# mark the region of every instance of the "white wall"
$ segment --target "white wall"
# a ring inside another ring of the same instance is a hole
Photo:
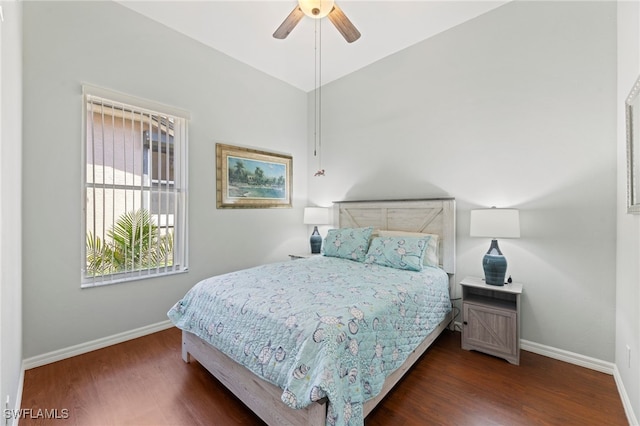
[[[501,242],[515,280],[524,282],[523,339],[613,362],[615,345],[616,95],[616,5],[611,2],[513,2],[324,87],[323,92],[323,178],[310,178],[319,165],[303,142],[307,135],[305,109],[311,97],[110,2],[25,2],[24,100],[25,106],[24,151],[24,357],[33,356],[164,320],[167,308],[201,277],[282,258],[291,250],[307,248],[299,224],[307,196],[314,205],[342,199],[405,198],[451,195],[458,199],[458,276],[483,274],[480,263],[489,241],[468,238],[469,209],[493,205],[521,208],[522,239]],[[86,290],[79,289],[80,253],[80,171],[81,117],[80,85],[83,81],[186,108],[192,112],[190,159],[191,272],[180,276]],[[214,145],[215,141],[286,152],[294,155],[294,210],[215,210]],[[331,63],[330,52],[323,52],[324,67]],[[42,206],[55,212],[43,216]]]
[[[640,216],[626,213],[626,191],[627,187],[626,162],[626,134],[624,102],[640,73],[640,1],[624,1],[618,3],[617,23],[618,27],[618,62],[617,139],[618,157],[617,248],[616,324],[615,361],[619,373],[635,415],[640,415],[640,261]],[[627,345],[631,350],[631,367],[628,363]]]
[[[0,22],[0,209],[0,336],[0,395],[3,409],[8,395],[10,408],[14,408],[19,397],[22,356],[22,311],[21,294],[22,287],[21,260],[21,151],[22,147],[21,126],[22,119],[21,88],[21,2],[0,2],[4,16],[4,22]]]
[[[24,357],[31,357],[166,320],[166,312],[191,286],[204,277],[261,263],[287,260],[289,251],[305,247],[302,211],[307,198],[306,97],[305,93],[179,34],[113,2],[30,2],[24,2],[24,188],[23,192],[24,338]],[[81,86],[83,82],[112,89],[186,109],[191,112],[189,158],[190,270],[187,274],[91,289],[80,289],[81,249],[84,234],[80,228],[82,200],[81,193]],[[215,141],[291,154],[293,158],[293,209],[217,210],[215,206]]]
[[[309,179],[309,200],[318,204],[345,199],[410,198],[449,195],[457,198],[457,279],[467,275],[482,275],[481,259],[490,241],[469,237],[469,210],[478,207],[513,207],[521,209],[522,239],[499,241],[514,279],[523,283],[522,339],[611,362],[614,358],[615,315],[616,125],[616,2],[517,2],[509,3],[475,19],[360,70],[323,88],[323,124],[322,159],[326,177]],[[323,68],[331,65],[331,52],[323,52]],[[309,155],[309,170],[316,170],[318,160]]]

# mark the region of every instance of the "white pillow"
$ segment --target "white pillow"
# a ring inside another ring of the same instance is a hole
[[[425,251],[424,260],[423,264],[427,266],[439,267],[440,263],[439,260],[439,237],[437,234],[433,234],[414,232],[390,230],[377,230],[377,234],[381,237],[403,236],[420,237],[430,236],[431,237]]]

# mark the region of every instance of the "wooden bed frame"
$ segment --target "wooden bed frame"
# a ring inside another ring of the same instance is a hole
[[[371,226],[375,229],[433,233],[440,236],[440,256],[442,267],[449,275],[450,290],[455,282],[455,200],[451,197],[437,199],[381,201],[352,201],[336,202],[334,212],[335,222],[340,227],[360,227]],[[193,357],[269,425],[288,425],[295,426],[304,425],[325,426],[327,407],[326,400],[311,404],[305,408],[296,410],[287,406],[281,401],[282,389],[262,379],[218,350],[191,333],[182,331],[182,359],[188,363]],[[453,319],[451,314],[436,327],[408,357],[404,364],[387,377],[381,393],[366,402],[363,408],[363,417],[367,416],[421,356]]]

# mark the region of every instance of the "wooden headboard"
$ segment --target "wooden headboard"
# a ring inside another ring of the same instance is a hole
[[[366,201],[344,201],[334,202],[334,221],[340,228],[349,227],[366,227],[371,226],[376,230],[392,230],[429,233],[439,235],[440,245],[439,249],[442,268],[450,275],[455,274],[455,198],[439,198],[437,199],[402,200]]]

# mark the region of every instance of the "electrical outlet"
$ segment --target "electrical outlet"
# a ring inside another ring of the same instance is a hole
[[[631,368],[631,349],[629,345],[626,345],[627,353],[628,368]]]

